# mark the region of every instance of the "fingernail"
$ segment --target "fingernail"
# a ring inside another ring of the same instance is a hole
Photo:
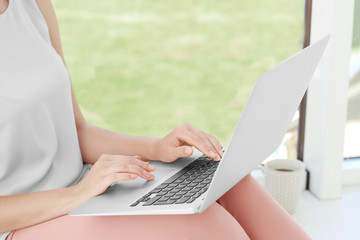
[[[134,179],[135,179],[139,176],[135,174],[134,174],[130,174],[130,177]]]
[[[216,159],[217,157],[217,155],[212,151],[210,151],[210,154],[212,158]]]
[[[210,151],[210,153],[213,159],[215,160],[219,160],[222,158],[217,154],[216,154],[212,151]]]
[[[153,166],[149,164],[149,168],[152,170],[154,170],[157,169]]]
[[[152,179],[154,176],[145,170],[143,172],[145,176],[145,177],[150,178]]]
[[[188,147],[190,148],[186,148],[185,150],[185,154],[190,155],[188,154],[192,154],[192,148]]]

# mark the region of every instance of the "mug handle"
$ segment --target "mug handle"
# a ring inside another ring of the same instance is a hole
[[[256,167],[260,170],[261,170],[261,171],[264,175],[265,169],[264,164],[261,164]]]

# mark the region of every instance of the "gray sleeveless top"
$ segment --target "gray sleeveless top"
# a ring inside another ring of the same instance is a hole
[[[82,174],[84,168],[79,147],[72,106],[70,78],[61,58],[52,47],[46,22],[34,0],[9,0],[9,7],[0,17],[0,196],[19,194],[65,187],[74,184]]]

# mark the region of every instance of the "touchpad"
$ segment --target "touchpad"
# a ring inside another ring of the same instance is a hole
[[[179,171],[183,168],[179,166],[176,166],[179,164],[168,164],[155,162],[150,164],[156,168],[156,170],[152,172],[151,173],[156,177],[152,180],[147,180],[140,177],[135,178],[137,179],[130,180],[120,181],[112,185],[107,189],[106,193],[110,193],[114,191],[124,190],[129,191],[135,191],[139,189],[142,189],[153,186],[155,187],[166,179],[170,177],[178,171]]]

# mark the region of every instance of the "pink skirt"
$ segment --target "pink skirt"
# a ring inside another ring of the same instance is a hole
[[[201,214],[181,215],[152,215],[130,216],[87,216],[81,217],[63,216],[29,227],[13,231],[6,240],[61,240],[66,239],[87,240],[104,239],[108,240],[123,239],[172,240],[188,240],[193,239],[222,240],[252,239],[281,240],[311,239],[290,216],[258,183],[255,179],[248,175]]]

